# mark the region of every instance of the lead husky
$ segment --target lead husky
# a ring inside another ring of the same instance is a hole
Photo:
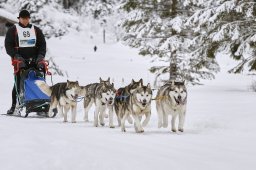
[[[38,80],[40,81],[36,81],[37,86],[46,94],[51,97],[51,101],[50,108],[48,113],[49,117],[50,117],[58,112],[62,115],[64,116],[64,122],[67,122],[67,114],[70,109],[71,109],[72,115],[72,123],[76,123],[76,114],[77,104],[76,100],[80,91],[80,87],[78,81],[74,82],[67,80],[67,82],[63,83],[58,83],[50,87],[43,81]],[[64,115],[63,113],[64,110]]]
[[[158,114],[158,127],[160,128],[162,127],[167,128],[168,126],[168,114],[172,115],[172,118],[171,123],[172,127],[171,131],[176,132],[175,122],[177,115],[179,118],[178,130],[181,132],[185,131],[184,130],[184,123],[186,110],[187,98],[187,91],[185,86],[185,82],[176,82],[172,81],[172,82],[166,84],[161,87],[158,91],[156,98],[156,107]]]
[[[143,126],[144,128],[148,123],[150,119],[151,113],[151,105],[152,91],[149,83],[147,86],[142,86],[135,89],[126,99],[123,103],[116,106],[117,114],[119,120],[121,120],[121,131],[126,132],[125,126],[125,122],[128,117],[132,116],[134,120],[134,126],[136,133],[140,133],[144,132]],[[142,115],[146,117],[141,126]]]
[[[107,81],[103,81],[100,77],[100,83],[95,83],[82,87],[82,90],[85,95],[84,102],[84,114],[85,112],[84,119],[86,121],[88,121],[88,112],[94,102],[95,106],[94,119],[94,126],[98,128],[98,119],[100,119],[100,125],[104,126],[105,124],[104,122],[105,112],[108,107],[109,113],[109,125],[110,129],[115,127],[113,123],[113,108],[114,100],[116,93],[116,91],[114,87],[114,83],[110,84],[110,77]]]
[[[138,88],[143,86],[143,80],[141,79],[137,82],[132,79],[132,82],[128,85],[122,88],[120,88],[117,90],[117,94],[115,100],[115,105],[114,103],[115,110],[117,117],[118,122],[118,126],[121,126],[121,120],[120,116],[122,111],[121,109],[125,103],[128,97]],[[132,118],[129,116],[127,116],[127,119],[130,124],[134,123],[133,122]]]

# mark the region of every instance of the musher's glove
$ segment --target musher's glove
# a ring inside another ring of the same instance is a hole
[[[22,58],[20,54],[15,54],[15,56],[13,58],[14,63],[14,67],[19,68],[17,69],[22,69],[26,67],[25,61],[23,57]]]
[[[44,56],[39,54],[36,60],[36,64],[38,69],[40,70],[44,70],[45,68],[44,59],[45,57]]]

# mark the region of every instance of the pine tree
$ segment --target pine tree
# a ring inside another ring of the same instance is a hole
[[[126,34],[123,39],[127,44],[140,50],[140,54],[144,56],[150,56],[154,57],[154,61],[159,60],[163,61],[163,65],[157,66],[153,66],[150,70],[151,72],[156,74],[156,82],[158,78],[168,80],[172,78],[174,74],[193,83],[198,83],[200,79],[213,78],[214,76],[213,72],[217,72],[219,69],[217,64],[214,58],[211,58],[206,55],[201,56],[197,53],[196,44],[194,40],[195,35],[192,30],[185,25],[186,21],[193,12],[194,8],[190,6],[186,6],[182,0],[167,0],[163,1],[159,0],[141,0],[137,1],[133,0],[128,0],[123,7],[124,10],[128,12],[128,16],[124,19],[123,26],[126,30]],[[173,67],[177,68],[177,73],[173,73],[174,70]],[[164,75],[166,74],[170,75],[167,77]]]
[[[198,8],[198,9],[188,21],[187,25],[193,26],[196,33],[197,31],[199,35],[197,39],[198,44],[201,46],[200,51],[206,53],[211,57],[213,57],[218,53],[223,53],[227,54],[234,59],[239,61],[239,64],[230,70],[230,72],[239,73],[246,69],[246,70],[251,71],[256,71],[256,19],[255,21],[256,13],[256,1],[252,0],[203,0],[197,1],[191,0],[191,2],[187,2],[191,5],[194,3]]]

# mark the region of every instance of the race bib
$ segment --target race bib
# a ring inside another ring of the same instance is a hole
[[[17,24],[15,24],[17,29],[18,37],[19,47],[35,47],[36,43],[36,36],[35,29],[33,25],[32,26],[31,28],[24,28],[20,26]]]

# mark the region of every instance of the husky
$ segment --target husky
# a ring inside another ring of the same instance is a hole
[[[179,118],[178,131],[183,132],[184,130],[184,125],[186,109],[187,101],[187,92],[186,88],[185,83],[184,81],[180,82],[176,82],[172,81],[172,82],[167,83],[160,88],[157,93],[156,100],[156,108],[158,115],[158,128],[162,127],[167,128],[168,126],[168,115],[172,116],[171,124],[171,128],[172,132],[176,132],[175,121],[178,115]]]
[[[100,119],[100,125],[104,126],[105,125],[104,121],[104,117],[106,117],[105,113],[108,108],[109,112],[109,125],[110,129],[115,127],[113,123],[113,107],[114,101],[116,94],[116,90],[114,87],[114,83],[110,84],[110,77],[107,81],[103,81],[100,77],[100,83],[95,83],[87,85],[88,86],[81,87],[84,94],[85,94],[84,103],[84,121],[88,122],[88,113],[92,105],[95,104],[94,121],[94,126],[98,128],[99,123],[98,119]]]
[[[131,83],[128,85],[124,87],[120,88],[117,90],[117,94],[116,96],[114,105],[116,114],[117,116],[118,126],[121,126],[121,120],[120,116],[122,111],[121,109],[126,102],[126,101],[131,94],[138,88],[143,86],[143,80],[141,79],[137,82],[132,79]],[[131,124],[133,123],[133,121],[129,114],[127,117],[128,122]]]
[[[127,118],[127,117],[131,115],[133,117],[134,121],[134,127],[136,132],[139,133],[143,133],[144,131],[143,127],[145,127],[148,123],[150,119],[151,113],[151,107],[152,91],[149,83],[147,86],[143,86],[138,88],[132,92],[124,103],[119,110],[120,110],[119,113],[118,117],[121,119],[121,130],[122,132],[126,132],[125,125],[125,121]],[[141,126],[142,115],[146,117]]]
[[[76,100],[78,97],[80,90],[81,90],[78,81],[73,82],[68,80],[67,81],[67,82],[62,83],[58,83],[50,87],[43,81],[36,81],[37,86],[46,94],[51,97],[51,101],[50,108],[48,114],[49,117],[51,117],[58,112],[62,115],[64,116],[64,122],[67,122],[67,114],[70,109],[71,109],[72,115],[71,123],[76,123],[76,114],[77,104]]]

